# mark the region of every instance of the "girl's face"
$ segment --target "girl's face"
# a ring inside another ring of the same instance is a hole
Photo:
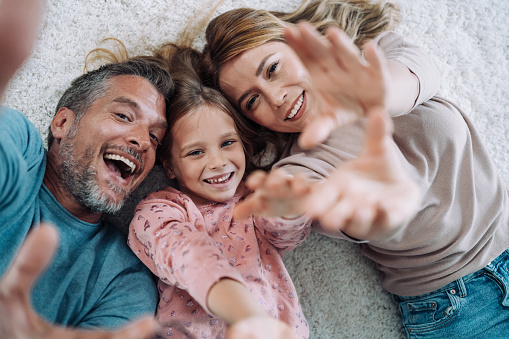
[[[314,110],[317,106],[316,99],[313,93],[310,76],[307,70],[291,47],[282,42],[269,42],[246,51],[226,63],[220,71],[220,88],[229,99],[245,116],[261,125],[273,130],[281,132],[301,132],[308,118],[314,114]]]
[[[220,109],[208,106],[201,106],[199,109],[180,118],[171,130],[172,136],[171,158],[162,162],[170,178],[177,180],[180,190],[187,195],[197,204],[209,201],[224,202],[233,197],[245,171],[245,155],[242,142],[235,128],[233,119]]]

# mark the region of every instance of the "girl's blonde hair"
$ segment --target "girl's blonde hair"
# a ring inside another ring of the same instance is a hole
[[[202,71],[207,83],[218,88],[219,73],[223,65],[230,60],[245,51],[271,41],[284,41],[283,32],[284,27],[290,23],[294,24],[305,19],[322,32],[329,26],[333,25],[342,29],[355,43],[360,48],[368,41],[374,38],[384,31],[394,29],[400,18],[399,8],[395,3],[388,1],[352,0],[305,0],[296,10],[291,13],[241,8],[228,11],[211,20],[206,29],[206,44],[203,51],[204,62]]]

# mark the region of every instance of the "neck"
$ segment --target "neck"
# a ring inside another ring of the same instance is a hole
[[[102,213],[94,213],[79,204],[73,196],[65,188],[61,181],[61,176],[59,175],[59,171],[53,160],[53,156],[48,152],[47,162],[45,174],[43,181],[45,185],[61,205],[68,211],[77,218],[85,222],[92,223],[96,223],[100,220]]]

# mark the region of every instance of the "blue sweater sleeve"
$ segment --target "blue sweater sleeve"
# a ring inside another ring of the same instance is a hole
[[[44,148],[40,134],[33,124],[21,113],[6,107],[0,107],[0,167],[2,170],[0,172],[0,221],[4,218],[8,218],[9,214],[14,215],[18,214],[17,207],[27,204],[26,198],[30,187],[39,187],[43,176],[45,165]]]

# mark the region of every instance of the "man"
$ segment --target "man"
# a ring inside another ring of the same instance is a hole
[[[35,127],[19,112],[6,108],[0,109],[0,276],[0,338],[93,338],[104,337],[141,338],[153,329],[152,321],[143,321],[115,334],[94,331],[79,332],[50,324],[87,329],[115,329],[140,316],[154,313],[157,302],[157,292],[150,273],[130,250],[119,231],[101,221],[103,212],[116,212],[127,197],[144,179],[154,164],[156,149],[166,130],[166,104],[172,94],[173,84],[169,75],[157,65],[145,60],[132,60],[121,63],[108,65],[77,78],[61,98],[50,127],[47,153]],[[9,79],[29,53],[35,36],[42,1],[2,0],[0,4],[0,97]],[[56,226],[60,239],[52,261],[36,281],[37,275],[50,259],[56,240],[54,229],[44,226],[38,227],[40,222],[49,222]]]

